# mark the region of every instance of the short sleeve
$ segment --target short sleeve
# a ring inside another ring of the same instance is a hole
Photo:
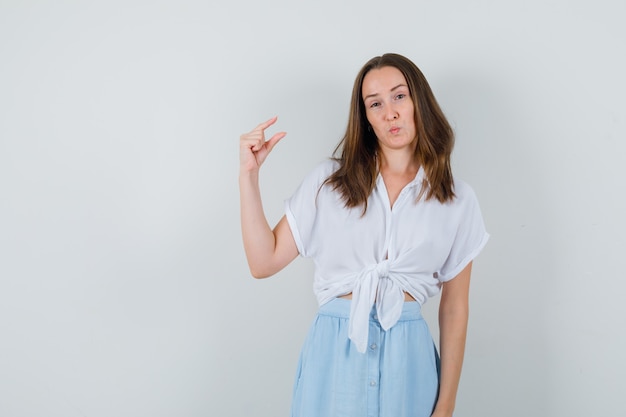
[[[458,181],[455,191],[458,201],[452,203],[458,205],[457,209],[454,216],[457,220],[457,226],[450,252],[446,260],[439,273],[439,280],[443,282],[451,280],[455,277],[481,252],[489,239],[489,235],[486,230],[477,198],[470,186]]]
[[[307,175],[291,197],[285,201],[285,214],[298,250],[301,255],[306,257],[310,256],[311,241],[314,237],[315,224],[318,216],[317,203],[317,197],[321,187],[324,182],[332,173],[334,169],[334,165],[333,161],[328,161],[319,165]]]

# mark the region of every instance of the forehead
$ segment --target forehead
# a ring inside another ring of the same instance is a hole
[[[363,97],[373,94],[381,94],[390,91],[400,85],[408,85],[405,78],[401,71],[394,67],[387,66],[381,68],[373,69],[368,72],[363,79],[362,92]]]

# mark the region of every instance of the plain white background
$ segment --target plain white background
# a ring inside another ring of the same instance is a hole
[[[626,114],[624,1],[329,1],[4,1],[0,3],[0,417],[203,416],[287,416],[297,355],[316,308],[311,289],[312,264],[300,258],[271,280],[255,281],[247,270],[240,237],[237,179],[239,135],[277,113],[277,128],[289,132],[262,169],[262,186],[267,216],[272,224],[282,216],[283,202],[312,167],[330,155],[344,131],[353,79],[366,59],[387,51],[405,54],[422,68],[458,135],[453,159],[456,175],[472,184],[479,197],[491,240],[475,263],[471,295],[472,309],[466,359],[456,416],[623,416],[626,338],[624,294]],[[436,338],[437,299],[424,307]]]

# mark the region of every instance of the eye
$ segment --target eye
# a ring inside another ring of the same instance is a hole
[[[371,108],[379,107],[380,105],[380,103],[378,102],[371,102],[369,106]]]
[[[396,95],[396,99],[401,100],[399,99],[404,99],[407,95],[403,93],[399,93],[401,94]]]

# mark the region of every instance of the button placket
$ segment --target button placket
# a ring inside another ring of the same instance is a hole
[[[383,330],[382,329],[377,321],[369,321],[368,347],[367,352],[368,358],[367,362],[368,366],[367,380],[365,382],[368,386],[367,413],[367,417],[377,417],[379,412],[380,385],[380,348],[379,348]]]

